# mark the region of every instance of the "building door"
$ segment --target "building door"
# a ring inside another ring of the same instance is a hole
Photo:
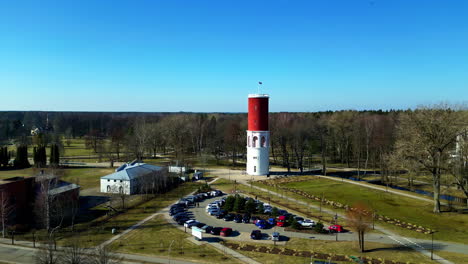
[[[256,172],[256,166],[254,166],[254,172]]]

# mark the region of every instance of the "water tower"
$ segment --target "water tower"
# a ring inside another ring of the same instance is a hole
[[[248,99],[248,119],[247,142],[247,161],[246,170],[248,175],[265,175],[269,174],[269,159],[270,137],[268,122],[268,114],[269,96],[266,94],[249,94]]]

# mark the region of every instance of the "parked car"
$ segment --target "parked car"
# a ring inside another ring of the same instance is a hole
[[[195,220],[189,220],[185,222],[184,227],[191,228],[194,226],[197,226],[195,225],[199,224],[199,222]]]
[[[261,231],[259,230],[253,230],[251,233],[250,238],[256,240],[261,239],[262,235]]]
[[[344,229],[343,228],[341,225],[332,225],[328,227],[328,230],[332,232],[343,232]]]
[[[272,241],[279,241],[280,240],[280,236],[278,232],[273,232],[271,237],[272,239]]]
[[[215,227],[209,232],[213,235],[220,235],[220,233],[223,228],[219,227]]]
[[[206,225],[202,227],[201,228],[202,232],[206,233],[210,233],[213,228],[212,226]]]
[[[242,216],[240,214],[236,214],[238,215],[235,215],[234,220],[235,223],[242,223]]]
[[[258,217],[254,216],[253,215],[250,219],[250,220],[254,225],[258,219]]]
[[[276,225],[276,221],[275,218],[269,218],[268,220],[268,224],[272,226],[275,226]]]
[[[258,228],[263,229],[267,228],[268,227],[268,223],[264,220],[258,220],[255,224]]]
[[[191,219],[187,217],[184,217],[180,218],[177,220],[176,221],[178,225],[184,225],[186,221],[190,220]]]
[[[211,209],[213,210],[209,210],[208,213],[210,215],[214,216],[219,214],[220,212],[220,210],[218,209]]]
[[[216,218],[218,219],[222,219],[226,216],[226,212],[224,210],[220,210],[218,213],[217,215],[216,213]]]
[[[199,223],[195,225],[197,228],[201,228],[205,226],[207,224],[203,223],[199,222],[201,223]]]
[[[315,222],[315,221],[309,219],[305,219],[307,220],[299,221],[297,222],[303,227],[314,227],[316,223]]]
[[[303,217],[295,216],[294,215],[294,220],[298,222],[303,221],[304,221],[304,218]]]
[[[225,236],[226,237],[231,235],[232,233],[232,229],[230,228],[223,228],[220,233],[221,236]]]
[[[281,215],[277,218],[277,220],[276,225],[280,227],[284,227],[286,224],[286,220],[287,220],[285,216]]]
[[[250,216],[251,215],[245,214],[242,219],[242,222],[245,223],[249,223],[250,221]]]
[[[234,215],[232,214],[228,214],[222,219],[225,221],[232,221],[234,219]]]

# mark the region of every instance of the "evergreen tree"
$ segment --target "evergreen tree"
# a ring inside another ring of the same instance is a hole
[[[225,205],[224,203],[223,209],[224,209],[229,212],[230,211],[232,211],[234,206],[235,198],[234,196],[229,196],[226,198]]]
[[[256,206],[254,201],[251,199],[250,199],[246,202],[245,206],[245,210],[246,212],[251,214],[255,213]]]
[[[0,147],[0,166],[6,167],[6,165],[7,167],[10,159],[10,154],[7,147]]]
[[[52,144],[50,148],[50,166],[54,167],[58,166],[60,161],[59,148],[57,144]]]
[[[17,151],[15,160],[14,161],[14,166],[18,168],[25,168],[30,167],[30,162],[29,164],[28,157],[27,146],[25,145],[21,145],[17,147]]]
[[[239,195],[236,195],[235,200],[233,207],[233,211],[238,212],[242,212],[244,210],[245,202],[245,198]]]

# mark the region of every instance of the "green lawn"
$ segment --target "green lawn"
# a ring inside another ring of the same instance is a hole
[[[448,212],[437,214],[432,213],[432,203],[422,201],[364,187],[311,176],[309,181],[305,182],[296,182],[284,184],[284,186],[305,191],[311,194],[319,196],[323,193],[326,199],[332,200],[351,205],[358,203],[365,203],[371,208],[377,209],[377,213],[393,218],[399,219],[403,221],[427,227],[437,230],[436,239],[464,243],[468,243],[468,215]],[[428,235],[421,234],[413,231],[409,231],[392,225],[379,222],[383,226],[401,234],[414,237],[426,239],[431,239]],[[305,201],[310,200],[300,196],[296,195],[294,197]],[[274,187],[258,184],[262,187],[265,187],[274,190]],[[287,196],[292,196],[289,192]]]
[[[154,198],[108,220],[110,221],[102,222],[105,216],[103,216],[90,222],[86,222],[76,225],[76,231],[83,239],[83,245],[85,247],[98,245],[112,237],[111,231],[114,227],[120,232],[128,228],[141,220],[174,202],[185,195],[197,189],[200,184],[196,183],[185,183],[173,190],[172,190],[167,193],[158,195]],[[61,238],[59,240],[59,244],[65,244],[70,238],[70,233],[66,232],[61,234]],[[106,210],[99,206],[98,210]]]
[[[202,263],[240,263],[239,261],[230,257],[207,245],[197,245],[186,239],[191,237],[190,233],[185,233],[176,228],[165,220],[163,216],[157,216],[139,228],[129,233],[111,244],[111,250],[123,253],[128,253],[155,256],[169,257],[169,247],[172,243],[170,254],[171,259],[176,259],[194,261]]]
[[[85,189],[95,187],[99,187],[99,178],[115,171],[111,168],[63,168],[55,172],[60,175],[62,180],[68,181],[70,182],[79,184],[81,187],[81,189]],[[39,169],[31,168],[26,169],[10,170],[0,170],[0,179],[19,176],[24,177],[28,177],[33,176],[39,173]],[[46,171],[49,169],[43,169]]]
[[[340,241],[326,241],[294,238],[290,238],[292,239],[284,246],[277,245],[276,247],[281,248],[309,251],[318,253],[331,254],[361,257],[368,257],[378,259],[398,261],[406,263],[428,263],[430,259],[417,252],[412,250],[403,250],[399,247],[395,247],[391,245],[369,242],[365,243],[366,252],[362,253],[359,252],[356,242]],[[239,250],[242,254],[249,256],[262,263],[305,263],[304,260],[311,260],[301,257],[290,257],[283,259],[286,256],[264,253],[243,251]],[[250,242],[235,242],[244,245],[260,245]],[[259,244],[270,248],[274,247],[273,245],[265,244]],[[335,263],[341,263],[336,261],[331,261]]]

